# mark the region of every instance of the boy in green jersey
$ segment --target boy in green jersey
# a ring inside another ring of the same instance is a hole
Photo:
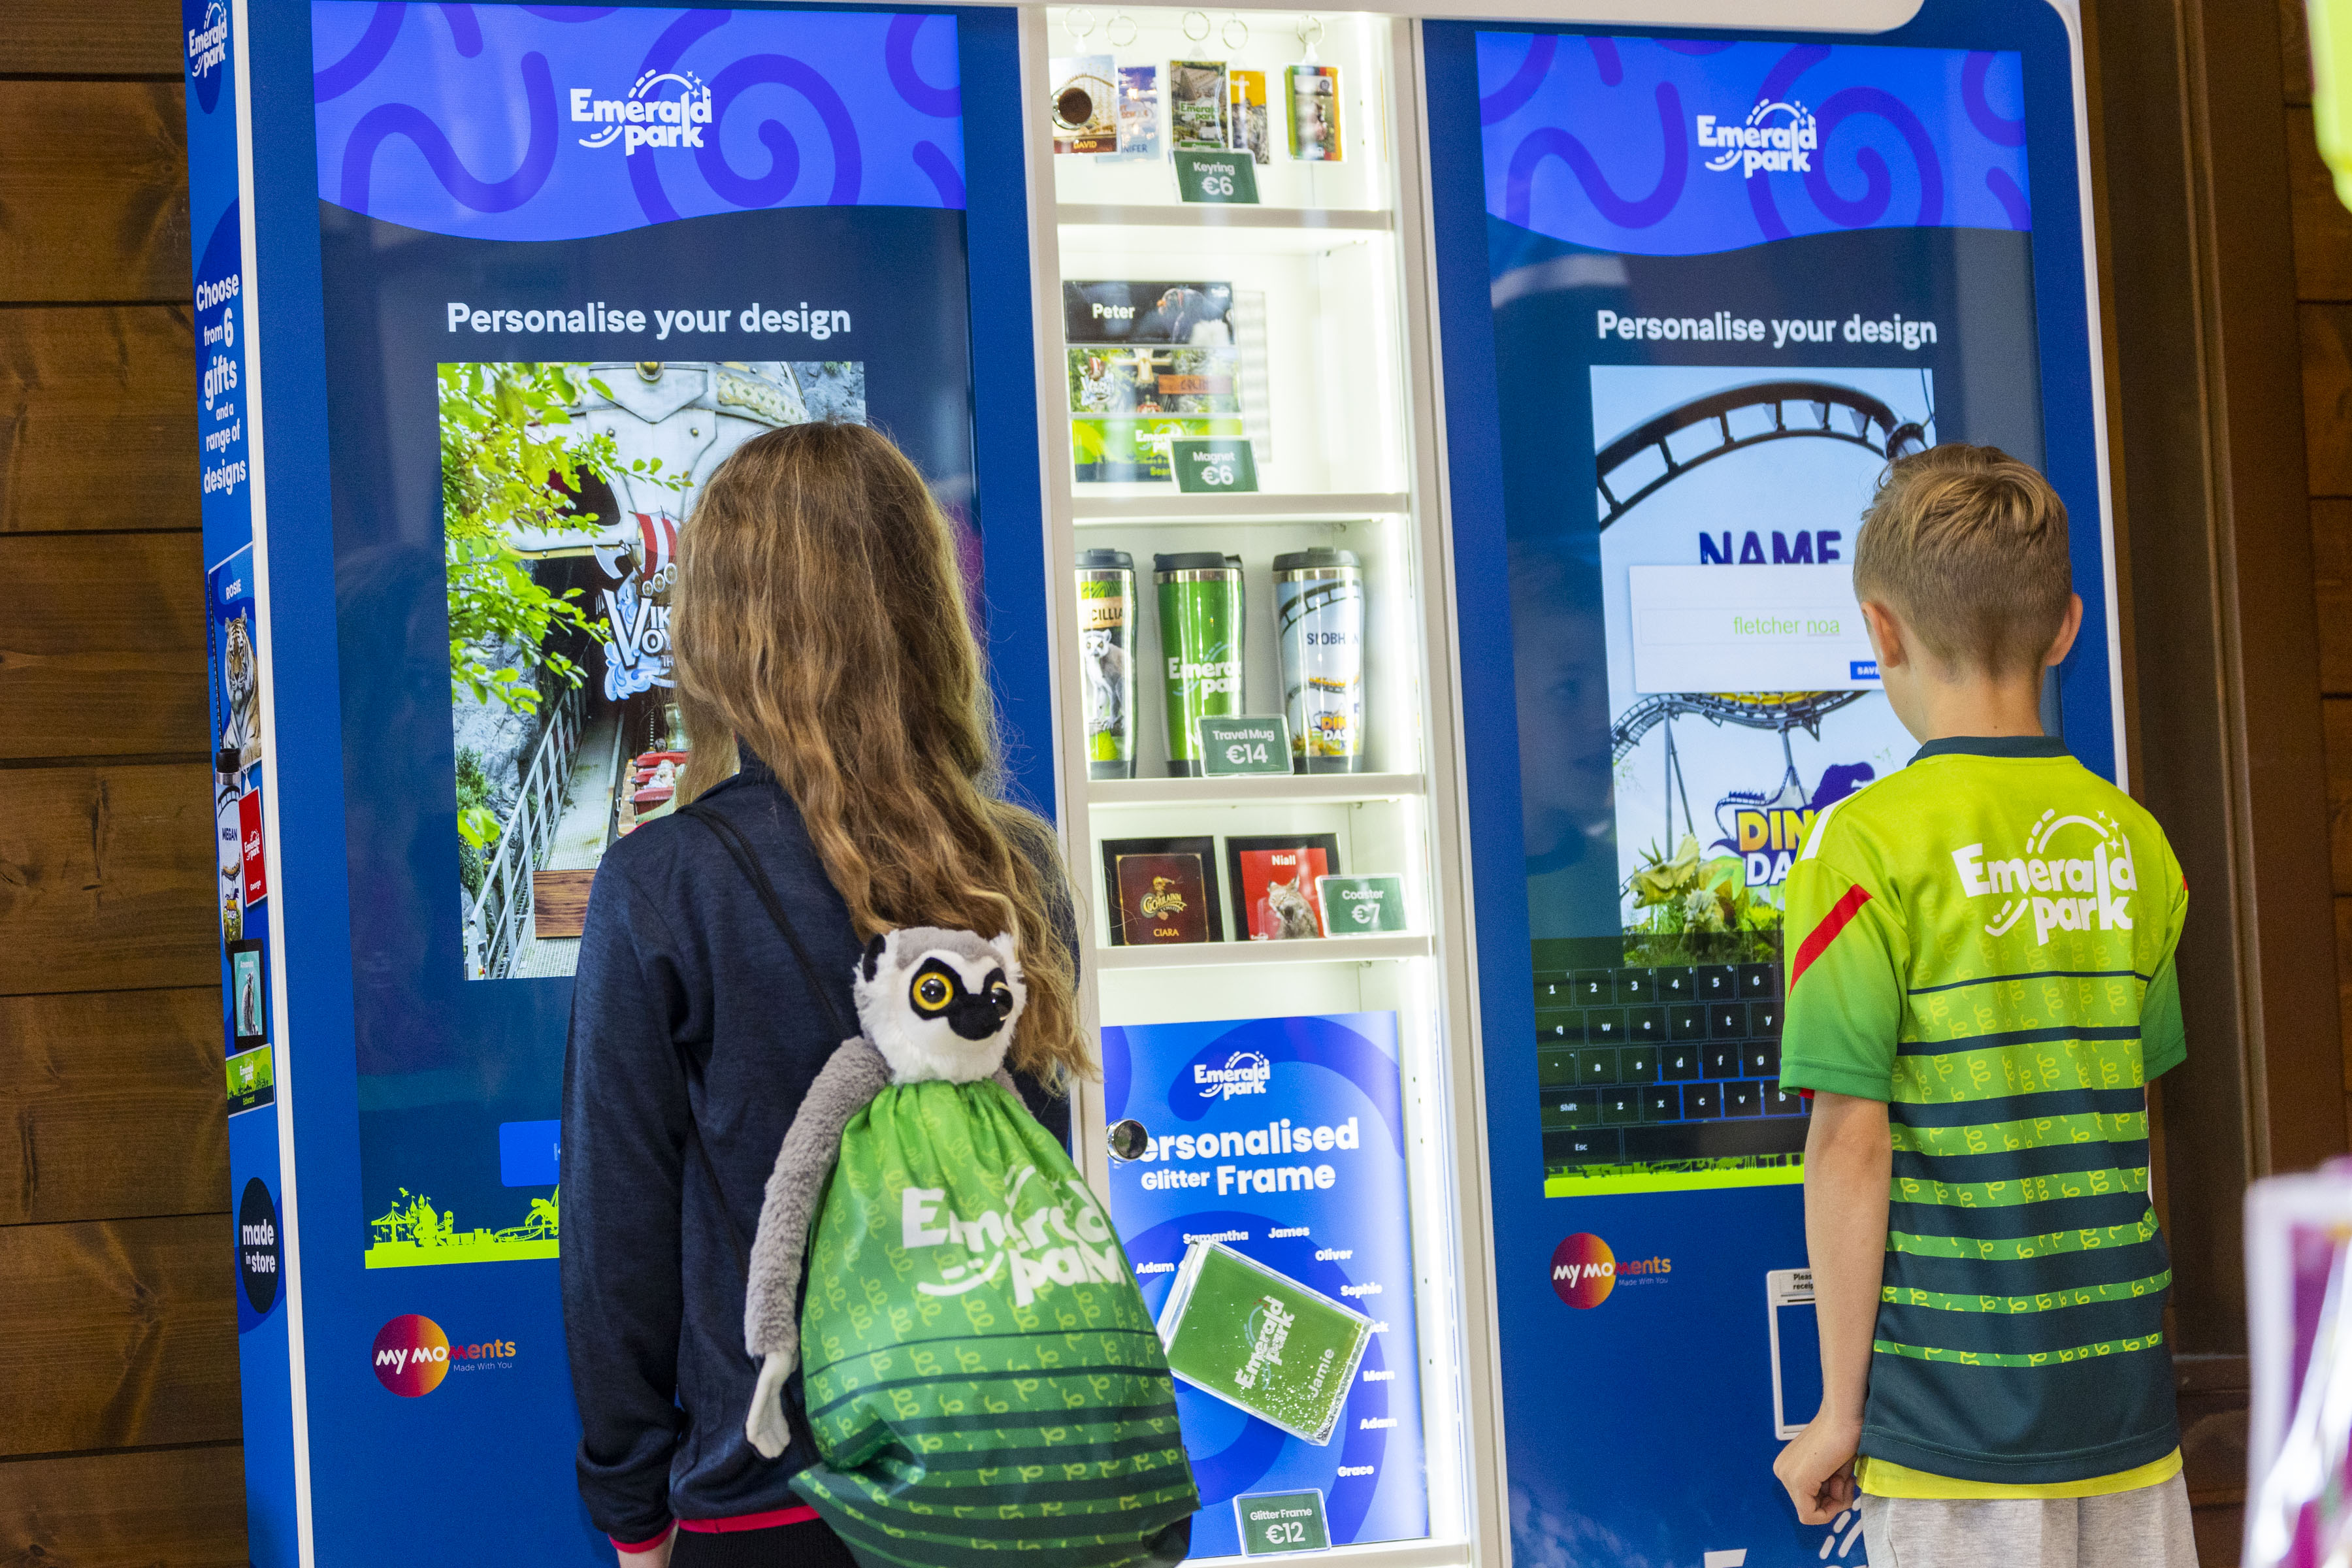
[[[1911,762],[1820,815],[1786,882],[1787,990],[1781,1084],[1813,1094],[1804,1195],[1825,1387],[1822,1410],[1775,1464],[1805,1523],[1822,1523],[1857,1505],[1874,1566],[2165,1568],[2195,1564],[2163,1313],[2170,1272],[2149,1199],[2145,1081],[2182,1061],[2185,1046],[2173,960],[2187,890],[2162,830],[2130,797],[2078,764],[2041,727],[2042,676],[2069,653],[2083,611],[2072,589],[2064,507],[2041,475],[1994,448],[1947,444],[1891,465],[1858,538],[1853,579],[1889,702],[1922,747]]]

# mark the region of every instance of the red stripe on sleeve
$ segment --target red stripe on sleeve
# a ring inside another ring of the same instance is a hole
[[[821,1517],[814,1506],[803,1504],[768,1511],[709,1520],[680,1520],[678,1529],[698,1533],[715,1533],[755,1531],[816,1521]]]
[[[621,1542],[617,1537],[608,1537],[619,1553],[630,1555],[638,1555],[650,1552],[671,1538],[674,1526],[665,1528],[660,1533],[641,1542],[632,1543]]]
[[[1791,963],[1790,984],[1791,990],[1809,967],[1829,946],[1869,900],[1872,895],[1857,884],[1848,890],[1801,944]]]

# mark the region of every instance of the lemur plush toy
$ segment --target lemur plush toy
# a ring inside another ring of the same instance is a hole
[[[796,1364],[803,1373],[806,1421],[821,1459],[793,1481],[866,1566],[985,1562],[1045,1550],[1050,1563],[1111,1568],[1181,1560],[1197,1501],[1161,1347],[1119,1241],[1064,1149],[1028,1114],[1003,1064],[1027,995],[1013,938],[926,927],[887,931],[867,944],[853,981],[861,1034],[837,1048],[803,1100],[769,1179],[751,1263],[745,1324],[747,1350],[762,1363],[745,1431],[759,1452],[774,1458],[790,1441],[784,1387]]]

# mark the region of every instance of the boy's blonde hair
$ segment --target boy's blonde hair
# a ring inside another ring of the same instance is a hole
[[[2041,473],[1996,447],[1954,443],[1934,447],[1890,464],[1863,519],[1853,571],[1856,596],[1892,609],[1941,664],[1997,675],[2038,668],[2064,621],[2072,589],[2066,507]]]

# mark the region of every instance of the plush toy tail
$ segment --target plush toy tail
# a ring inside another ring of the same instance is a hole
[[[745,1426],[748,1439],[765,1458],[778,1458],[789,1445],[791,1433],[783,1405],[784,1385],[790,1376],[794,1357],[783,1352],[772,1352],[764,1356]]]

